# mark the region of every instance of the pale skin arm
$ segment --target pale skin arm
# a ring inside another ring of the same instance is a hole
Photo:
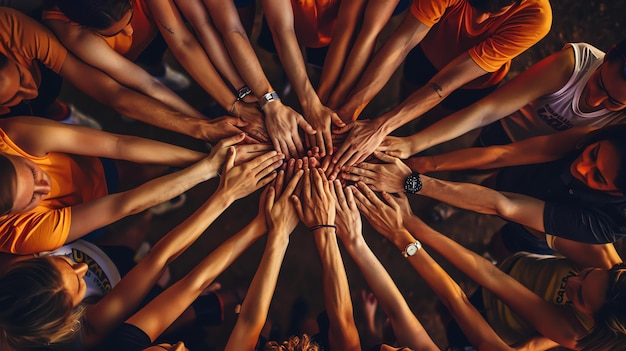
[[[305,62],[295,34],[292,6],[290,0],[263,0],[262,5],[269,26],[282,64],[302,107],[304,117],[316,132],[314,136],[305,129],[308,147],[320,147],[320,156],[332,153],[331,123],[337,126],[344,126],[344,124],[336,113],[322,104],[307,75]]]
[[[283,259],[288,245],[290,234],[298,223],[298,218],[290,199],[292,192],[285,192],[275,201],[276,190],[271,188],[268,194],[265,208],[266,220],[268,228],[268,241],[256,273],[250,285],[238,319],[226,345],[225,350],[229,351],[252,350],[257,342],[260,333],[265,323]],[[303,170],[298,170],[290,183],[297,183],[302,176]]]
[[[190,136],[204,141],[217,142],[222,139],[241,133],[240,127],[247,125],[243,120],[233,117],[225,117],[209,120],[201,116],[188,115],[165,104],[156,99],[138,92],[123,85],[98,69],[83,62],[68,52],[59,74],[79,89],[99,102],[112,107],[118,112],[124,115],[155,126]]]
[[[337,234],[343,243],[345,248],[359,268],[365,279],[375,295],[381,307],[389,319],[396,337],[400,345],[409,347],[415,350],[439,350],[426,331],[411,310],[406,301],[390,276],[366,243],[362,235],[362,224],[360,214],[353,196],[353,190],[350,186],[344,190],[337,179],[334,184],[338,204],[337,215]]]
[[[361,350],[360,340],[354,319],[352,304],[346,273],[334,230],[330,228],[321,228],[314,231],[313,233],[322,264],[324,299],[329,321],[329,339],[330,347],[334,350]],[[299,198],[294,197],[294,205],[301,221],[310,228],[320,224],[335,225],[335,215],[336,197],[334,193],[334,187],[328,180],[320,168],[310,169],[306,167],[304,175],[302,193]]]
[[[108,45],[106,41],[91,29],[53,19],[43,21],[56,35],[63,44],[75,55],[87,64],[92,66],[108,75],[122,85],[161,102],[173,109],[192,117],[201,118],[202,114],[192,107],[180,97],[157,80],[140,67],[116,52]]]
[[[398,199],[386,193],[382,193],[386,203],[393,204],[393,211],[401,213],[404,225],[410,232],[415,234],[421,242],[441,255],[482,287],[489,290],[528,322],[541,334],[555,341],[560,345],[572,349],[576,349],[577,340],[588,332],[571,314],[546,301],[500,270],[489,261],[481,256],[467,249],[449,238],[429,227],[417,217],[413,215],[407,198],[402,193]],[[356,194],[359,202],[371,201],[378,208],[384,204],[365,184],[359,183],[360,194]]]
[[[71,207],[72,219],[69,235],[66,242],[75,240],[98,228],[102,227],[126,216],[134,214],[173,198],[188,190],[194,186],[217,175],[218,170],[222,163],[220,159],[210,156],[182,170],[157,178],[128,191],[109,195]],[[258,157],[253,161],[259,169],[263,170],[265,176],[271,177],[275,176],[274,170],[282,165],[284,155],[271,151]],[[229,152],[236,154],[235,148],[230,148]]]
[[[329,78],[335,86],[327,100],[321,97],[327,95],[325,87],[324,74],[326,70],[327,63],[325,62],[319,89],[319,94],[323,101],[328,101],[327,105],[331,108],[336,109],[344,103],[366,68],[374,53],[378,36],[392,15],[395,8],[398,3],[398,0],[369,0],[365,9],[361,26],[357,36],[347,57],[343,63],[341,75],[341,80],[336,77],[333,81]],[[327,62],[331,57],[332,44],[328,54]],[[329,75],[333,72],[328,72]]]
[[[407,158],[424,150],[506,117],[538,98],[556,92],[566,84],[572,73],[575,63],[573,49],[568,48],[544,59],[517,76],[484,98],[468,107],[449,116],[419,132],[411,136],[403,138],[388,137],[381,144],[378,149],[396,157]]]

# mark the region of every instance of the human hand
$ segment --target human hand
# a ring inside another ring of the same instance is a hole
[[[334,225],[336,212],[335,207],[336,197],[334,193],[334,187],[331,187],[329,182],[322,170],[318,168],[311,169],[305,167],[302,189],[300,197],[293,195],[292,198],[298,216],[302,222],[310,228],[320,225]]]
[[[277,183],[269,187],[265,201],[264,209],[267,226],[270,232],[291,233],[299,221],[297,212],[294,207],[291,198],[296,190],[304,172],[303,170],[297,170],[289,181],[280,195],[277,195]]]
[[[353,193],[350,187],[343,188],[341,182],[338,180],[334,180],[333,184],[335,191],[337,202],[336,218],[335,223],[337,227],[337,235],[342,241],[346,247],[360,239],[362,240],[362,222],[360,213],[355,201]]]
[[[354,193],[355,201],[360,212],[364,215],[375,230],[389,238],[393,237],[397,233],[404,230],[403,217],[399,210],[399,206],[394,202],[388,203],[381,200],[376,195],[366,184],[359,182],[356,187],[350,186]],[[386,202],[389,198],[387,196]]]
[[[415,153],[412,151],[411,138],[409,137],[402,137],[386,136],[380,144],[376,150],[383,152],[389,156],[396,157],[402,159],[406,159],[412,156]]]
[[[269,143],[270,140],[266,130],[262,112],[258,108],[257,103],[246,103],[242,101],[238,101],[232,106],[234,107],[232,113],[236,116],[240,117],[247,125],[240,128],[243,130],[258,142],[263,143]]]
[[[320,156],[322,157],[333,153],[333,140],[331,130],[331,123],[340,128],[345,126],[345,124],[337,114],[332,110],[320,103],[304,112],[307,120],[316,131],[316,134],[311,135],[311,134],[305,136],[307,145],[312,148],[314,147],[318,147]]]
[[[247,126],[248,124],[240,118],[229,116],[225,116],[216,118],[204,120],[203,122],[201,134],[203,140],[213,143],[216,143],[225,138],[243,133],[242,128]],[[243,142],[248,143],[255,143],[255,140],[246,135]]]
[[[332,158],[332,164],[326,172],[330,180],[334,180],[338,175],[344,166],[352,166],[361,162],[373,152],[379,145],[386,135],[381,131],[378,121],[356,121],[337,131],[337,133],[349,133],[347,138],[334,154]]]
[[[233,165],[237,153],[235,148],[231,147],[228,151],[228,155],[222,171],[220,183],[215,193],[221,193],[232,201],[239,199],[248,195],[271,182],[276,176],[276,169],[280,167],[283,163],[284,155],[280,154],[275,151],[270,151],[238,166]]]
[[[220,140],[216,145],[211,148],[211,152],[207,158],[213,165],[213,174],[217,175],[217,171],[221,168],[225,161],[227,156],[228,149],[234,146],[236,150],[236,157],[234,163],[235,167],[244,162],[246,162],[268,151],[272,150],[272,146],[265,144],[241,144],[245,139],[245,133],[239,133],[239,134]]]
[[[391,193],[398,193],[405,192],[404,185],[404,181],[413,171],[398,158],[390,156],[376,150],[374,156],[385,163],[371,163],[363,162],[351,167],[344,167],[344,171],[340,176],[347,181],[362,182],[366,184],[374,190],[379,192],[383,191]]]
[[[316,134],[315,129],[299,114],[289,107],[284,105],[279,101],[275,101],[269,103],[264,106],[265,120],[265,125],[271,142],[276,150],[288,156],[296,158],[304,154],[304,148],[299,133],[298,127],[302,128],[306,134]]]

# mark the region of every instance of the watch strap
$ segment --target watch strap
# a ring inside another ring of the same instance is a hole
[[[261,110],[263,110],[265,106],[269,103],[273,101],[280,101],[280,98],[276,92],[277,91],[272,91],[265,94],[259,99],[259,103]]]
[[[422,245],[420,241],[418,240],[416,240],[416,241],[409,244],[408,244],[402,252],[402,255],[406,258],[413,256],[422,248]],[[414,253],[413,254],[409,254],[408,251],[411,247],[415,247],[416,249]]]

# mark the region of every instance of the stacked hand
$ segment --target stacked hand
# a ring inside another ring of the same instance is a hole
[[[311,169],[307,167],[304,171],[303,183],[301,197],[294,195],[292,199],[300,220],[310,228],[322,226],[334,226],[335,220],[335,207],[336,197],[334,193],[334,189],[326,177],[322,169],[318,168]]]

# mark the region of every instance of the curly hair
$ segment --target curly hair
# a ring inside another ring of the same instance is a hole
[[[47,345],[67,342],[73,339],[79,332],[84,309],[81,305],[75,307],[62,282],[61,272],[52,263],[53,257],[44,256],[17,262],[0,279],[0,345],[6,345],[17,350],[36,348],[40,348]]]
[[[130,0],[82,0],[78,1],[74,0],[55,0],[54,2],[58,7],[70,20],[79,24],[85,27],[101,30],[106,29],[110,27],[121,20],[128,11],[132,10],[132,4]]]
[[[301,337],[297,336],[291,336],[280,344],[275,341],[270,341],[266,343],[264,350],[267,351],[319,351],[319,346],[314,342],[311,339],[308,335],[304,334]]]
[[[594,313],[594,326],[588,334],[578,340],[577,346],[586,351],[611,351],[623,350],[626,343],[626,264],[621,263],[608,270],[609,284],[606,297],[606,301],[602,307]]]

